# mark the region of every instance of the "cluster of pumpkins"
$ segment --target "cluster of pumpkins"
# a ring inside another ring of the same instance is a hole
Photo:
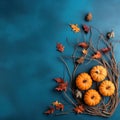
[[[91,106],[95,106],[95,105],[99,104],[102,98],[101,95],[104,96],[111,96],[113,95],[115,91],[115,87],[113,83],[114,82],[112,82],[109,80],[104,79],[106,78],[108,73],[106,68],[100,65],[96,65],[98,66],[94,66],[90,71],[90,75],[87,73],[83,73],[79,74],[76,78],[76,87],[82,91],[86,91],[84,95],[84,101],[87,105]],[[98,91],[94,89],[91,88],[92,86],[93,81],[98,82],[100,82],[98,89]]]

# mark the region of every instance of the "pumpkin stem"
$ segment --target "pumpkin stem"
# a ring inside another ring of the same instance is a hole
[[[83,80],[83,83],[86,83],[87,81],[88,80]]]
[[[107,86],[106,89],[109,89],[110,87],[111,86]]]
[[[96,73],[99,74],[101,72],[98,70],[96,70]]]
[[[95,96],[94,95],[90,98],[93,99],[94,99]]]

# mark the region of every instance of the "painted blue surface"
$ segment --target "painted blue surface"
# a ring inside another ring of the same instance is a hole
[[[43,112],[51,102],[57,99],[63,100],[59,95],[54,92],[53,89],[56,85],[52,79],[54,77],[63,75],[63,66],[57,60],[57,56],[60,54],[56,52],[55,45],[59,41],[66,45],[66,41],[65,40],[68,35],[71,40],[75,37],[73,33],[66,26],[70,23],[85,23],[84,19],[84,15],[89,11],[93,13],[93,21],[87,24],[93,25],[100,29],[101,31],[106,32],[113,28],[115,32],[117,41],[120,37],[120,19],[119,15],[120,7],[120,0],[63,0],[0,0],[0,120],[63,120],[61,119],[68,120],[116,120],[120,119],[120,105],[114,114],[111,118],[91,117],[92,116],[70,114],[65,116],[60,116],[56,117],[50,116],[49,117],[44,115]],[[117,56],[117,60],[120,60],[119,49],[119,45],[115,52]],[[65,49],[67,49],[67,53],[69,51],[69,47]]]

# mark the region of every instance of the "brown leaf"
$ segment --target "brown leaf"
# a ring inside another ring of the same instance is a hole
[[[68,82],[63,82],[65,83],[59,83],[57,87],[55,89],[58,91],[66,91],[68,86]]]
[[[88,49],[88,44],[85,42],[82,42],[78,43],[78,46],[86,49],[87,47]]]
[[[58,83],[64,83],[64,80],[61,78],[54,78],[54,80]]]
[[[76,63],[81,64],[84,62],[84,57],[81,57],[77,59],[76,62]]]
[[[80,32],[80,27],[79,29],[78,24],[70,24],[71,29],[75,32]]]
[[[111,49],[108,47],[104,48],[103,47],[100,51],[104,53],[106,53],[110,51]]]
[[[98,59],[102,57],[102,55],[100,51],[97,51],[94,55],[93,53],[92,59]]]
[[[88,50],[84,49],[83,48],[82,52],[85,56],[86,55],[88,54]]]
[[[57,43],[56,47],[57,51],[62,52],[64,51],[64,47],[61,43]]]
[[[85,17],[86,22],[87,21],[91,21],[92,19],[92,13],[88,13]]]
[[[87,33],[91,30],[90,29],[88,26],[84,24],[82,27],[84,32]]]
[[[78,114],[83,113],[85,109],[84,109],[83,105],[78,105],[80,106],[76,106],[73,110]]]
[[[55,110],[54,107],[48,107],[50,108],[46,111],[44,113],[48,115],[53,114]]]

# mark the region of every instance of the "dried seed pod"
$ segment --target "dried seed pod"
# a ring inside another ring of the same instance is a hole
[[[81,100],[82,96],[82,92],[81,91],[77,89],[75,92],[75,94],[76,98],[80,98]]]
[[[112,31],[113,32],[108,32],[106,36],[108,39],[114,38],[115,37],[115,33]]]
[[[86,22],[87,21],[91,21],[92,19],[92,13],[88,13],[85,17]]]

